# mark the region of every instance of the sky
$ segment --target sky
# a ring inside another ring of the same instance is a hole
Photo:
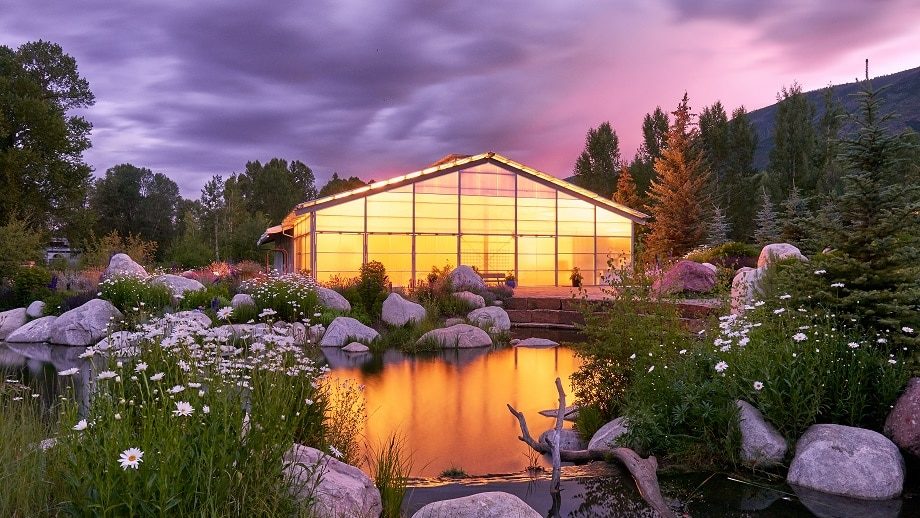
[[[609,120],[619,136],[623,155],[631,159],[640,142],[642,117],[659,105],[670,112],[686,90],[695,111],[720,99],[728,111],[742,105],[751,110],[772,104],[779,89],[796,81],[808,90],[851,81],[863,75],[864,59],[870,58],[870,75],[878,76],[920,66],[920,3],[915,0],[698,0],[517,0],[482,2],[443,0],[365,0],[109,1],[0,0],[0,44],[12,47],[37,39],[56,41],[74,58],[96,97],[96,104],[82,114],[93,123],[92,148],[83,155],[98,176],[116,164],[129,163],[165,173],[176,181],[185,197],[197,197],[208,177],[242,171],[247,161],[276,157],[301,160],[315,171],[320,186],[332,173],[378,180],[424,168],[446,154],[494,151],[558,177],[570,176],[588,129]]]

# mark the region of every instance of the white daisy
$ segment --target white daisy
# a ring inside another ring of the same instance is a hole
[[[72,430],[81,431],[86,430],[88,426],[86,419],[81,419],[76,425],[72,427],[74,429]]]
[[[163,372],[160,372],[155,374],[150,377],[150,380],[155,382],[163,379],[165,375]]]
[[[728,368],[728,364],[724,361],[721,361],[716,364],[715,369],[717,372],[722,373]]]
[[[764,385],[763,383],[759,381],[755,381],[753,384],[753,388],[757,391],[759,391],[763,389]]]
[[[143,453],[139,448],[130,448],[123,451],[120,456],[119,459],[120,466],[125,470],[129,468],[138,469],[139,465],[142,461]]]
[[[72,368],[61,371],[58,372],[58,375],[63,376],[71,376],[76,374],[79,372],[79,368],[74,367]]]
[[[139,373],[145,371],[148,367],[148,366],[145,362],[141,362],[136,365],[134,370]]]
[[[175,403],[177,409],[172,412],[174,416],[190,416],[194,411],[194,409],[190,403],[184,401],[180,401]]]
[[[106,371],[102,371],[97,375],[97,379],[102,380],[114,378],[118,375],[114,371],[108,370],[104,370]]]

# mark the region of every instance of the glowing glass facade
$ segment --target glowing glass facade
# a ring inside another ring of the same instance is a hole
[[[271,239],[288,250],[284,268],[313,272],[318,281],[326,281],[335,275],[356,276],[363,262],[376,261],[383,263],[394,286],[408,286],[413,279],[424,279],[434,266],[466,264],[491,275],[514,273],[520,286],[570,285],[572,268],[578,266],[586,284],[601,284],[610,260],[619,265],[632,260],[633,223],[642,221],[644,215],[600,198],[581,189],[490,153],[428,170],[300,206],[286,219],[283,232],[276,232]]]

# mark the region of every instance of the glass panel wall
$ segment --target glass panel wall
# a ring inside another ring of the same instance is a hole
[[[412,236],[408,234],[367,234],[367,261],[380,261],[385,267],[391,283],[395,286],[408,286],[412,276]]]
[[[520,176],[517,181],[517,190],[518,194],[517,201],[517,234],[522,235],[554,235],[556,231],[555,227],[556,213],[556,190],[552,188]]]
[[[311,253],[311,241],[310,226],[312,215],[308,214],[298,218],[295,222],[292,230],[295,237],[294,242],[294,248],[293,267],[295,271],[302,272],[307,272],[312,270]]]
[[[364,234],[316,233],[316,279],[321,282],[328,281],[333,275],[340,275],[344,277],[352,277],[357,276],[364,261]]]
[[[595,232],[594,217],[594,205],[561,192],[558,192],[558,231],[559,235],[581,236],[593,236]]]
[[[413,229],[413,188],[411,184],[399,188],[376,194],[367,197],[367,232],[375,232],[412,233]]]
[[[461,252],[461,264],[475,266],[481,274],[506,274],[515,270],[515,246],[514,237],[510,235],[505,236],[489,235],[462,235],[460,240]]]
[[[416,274],[416,279],[423,280],[433,267],[442,268],[446,265],[457,266],[458,239],[456,235],[415,235],[416,264],[415,268]]]
[[[415,233],[457,233],[459,224],[458,211],[458,189],[459,173],[451,173],[439,177],[415,183]]]
[[[534,236],[519,236],[517,241],[518,259],[518,280],[521,286],[554,286],[556,281],[555,268],[555,237],[549,236],[542,237]]]
[[[365,198],[359,198],[359,199],[321,209],[316,212],[316,229],[318,232],[325,231],[365,232]]]
[[[461,232],[465,234],[513,234],[515,230],[515,174],[492,165],[485,165],[469,170],[463,171],[460,176],[461,186],[461,205],[460,212]]]
[[[595,280],[595,266],[594,237],[588,236],[558,236],[558,254],[557,258],[558,270],[558,281],[560,286],[571,285],[570,278],[573,268],[577,266],[582,276],[584,284],[593,284]]]

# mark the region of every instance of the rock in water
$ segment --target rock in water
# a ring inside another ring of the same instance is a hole
[[[100,299],[92,299],[86,303],[61,315],[52,325],[49,339],[50,343],[75,346],[86,346],[94,344],[107,334],[109,325],[113,320],[122,318],[122,313],[108,301]]]
[[[26,324],[27,319],[26,308],[19,308],[6,311],[0,313],[0,340],[2,340],[19,328]]]
[[[796,446],[796,452],[787,476],[787,483],[822,492],[855,498],[875,500],[884,500],[898,497],[902,493],[905,474],[905,463],[896,445],[879,433],[870,430],[833,424],[812,425],[799,440]]]
[[[375,330],[350,317],[336,317],[330,324],[328,328],[325,332],[319,344],[322,347],[341,347],[355,339],[370,342],[378,338],[380,334]]]
[[[914,377],[909,382],[903,394],[899,397],[885,422],[884,433],[892,439],[895,444],[915,458],[920,459],[920,377]]]
[[[560,432],[560,450],[583,450],[587,448],[587,444],[584,439],[578,431],[570,428],[563,428]],[[537,441],[544,444],[552,448],[554,439],[556,435],[556,430],[552,428],[543,432]]]
[[[653,292],[662,295],[687,292],[706,293],[712,291],[716,284],[716,272],[702,264],[687,260],[680,260],[675,264],[660,278],[655,281],[652,288]]]
[[[493,327],[501,331],[509,331],[511,328],[511,323],[509,315],[502,307],[490,306],[473,310],[467,316],[467,320],[480,327],[488,329]]]
[[[483,279],[470,266],[464,265],[460,265],[450,272],[447,277],[453,291],[481,291],[487,289]]]
[[[27,317],[34,319],[41,317],[44,313],[45,307],[45,302],[36,300],[34,301],[27,307],[26,312]]]
[[[353,342],[341,348],[343,352],[344,351],[350,353],[364,353],[369,352],[369,347],[365,345],[358,342]]]
[[[487,347],[492,345],[491,337],[486,332],[479,328],[468,324],[456,324],[449,327],[436,329],[426,333],[420,337],[417,343],[422,343],[429,340],[433,340],[443,348],[466,348]]]
[[[515,341],[513,339],[511,343],[514,347],[537,348],[544,348],[557,347],[560,345],[555,341],[543,338],[536,338],[533,337]]]
[[[480,308],[485,307],[485,302],[484,298],[480,295],[467,291],[459,291],[461,292],[452,293],[454,297],[463,301],[467,303],[471,307],[476,308]]]
[[[786,243],[767,244],[762,250],[758,258],[757,268],[764,268],[775,262],[787,259],[795,259],[806,262],[809,261],[796,246]]]
[[[351,312],[351,307],[347,299],[334,290],[320,286],[315,288],[320,305],[335,311],[346,312]]]
[[[612,451],[616,446],[615,442],[618,437],[628,432],[628,427],[625,417],[619,417],[602,426],[592,437],[586,448],[593,454],[598,453],[607,453]]]
[[[126,254],[119,253],[112,256],[109,264],[102,274],[101,279],[104,280],[110,278],[115,275],[125,275],[134,276],[142,278],[147,278],[148,274],[145,269]]]
[[[398,294],[394,292],[389,295],[382,304],[382,320],[388,324],[395,326],[402,326],[408,323],[418,323],[425,319],[426,315],[426,311],[424,307],[414,302],[406,300]]]
[[[746,464],[756,466],[772,466],[781,463],[785,456],[787,448],[786,442],[782,435],[765,419],[760,411],[745,401],[739,400],[735,402],[739,409],[739,426],[742,438],[741,451],[742,461]]]
[[[306,501],[312,498],[314,504],[310,515],[319,518],[378,518],[382,511],[382,503],[380,493],[372,481],[361,469],[339,461],[316,449],[296,444],[285,455],[285,472],[292,480],[291,492],[297,500]]]
[[[426,505],[414,514],[411,518],[541,518],[540,514],[515,495],[503,492],[483,492],[464,497],[434,502]]]
[[[46,342],[50,339],[51,326],[57,318],[56,316],[48,316],[33,320],[9,334],[6,338],[7,343],[33,343]]]

